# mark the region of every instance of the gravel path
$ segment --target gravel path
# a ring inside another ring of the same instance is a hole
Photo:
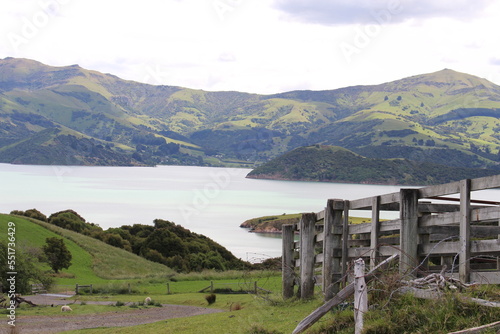
[[[42,334],[51,333],[56,333],[69,330],[103,327],[111,327],[132,326],[160,321],[175,318],[179,318],[212,313],[223,312],[223,310],[189,306],[164,304],[163,307],[152,307],[147,309],[143,309],[83,315],[51,316],[18,316],[16,320],[16,327],[20,333],[38,333]],[[37,295],[25,298],[38,305],[51,305],[58,306],[66,304],[68,302],[56,296]],[[109,301],[100,301],[98,302],[86,301],[87,304],[93,304],[108,305],[116,303]],[[74,301],[70,301],[69,306]]]

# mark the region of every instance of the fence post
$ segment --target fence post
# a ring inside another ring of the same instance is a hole
[[[333,293],[338,291],[338,287],[336,290],[332,285],[334,272],[333,267],[334,267],[333,262],[334,262],[333,255],[334,248],[333,243],[334,237],[333,230],[334,212],[333,210],[334,200],[330,199],[327,201],[327,205],[325,209],[324,228],[323,248],[323,252],[322,281],[323,286],[322,287],[323,292],[325,301],[327,301],[333,297]]]
[[[90,294],[94,293],[93,292],[93,286],[94,285],[90,284]]]
[[[348,257],[348,250],[349,228],[349,207],[350,205],[348,200],[344,200],[343,210],[342,233],[342,247],[341,270],[341,276],[344,277],[344,285],[346,285],[346,281]]]
[[[258,293],[258,285],[256,280],[254,283],[254,290],[256,296]]]
[[[167,293],[169,296],[170,292],[170,287],[168,282],[167,284]]]
[[[471,218],[470,213],[471,181],[470,179],[460,180],[460,241],[459,264],[459,278],[464,284],[470,281],[470,259],[471,255],[470,246],[470,234],[471,228],[470,224]]]
[[[354,307],[355,329],[355,334],[360,334],[363,329],[363,317],[364,313],[368,311],[368,307],[367,288],[364,276],[365,276],[365,264],[362,258],[355,260],[354,267]]]
[[[370,250],[371,248],[370,256],[370,269],[372,269],[376,266],[377,262],[378,249],[379,245],[380,229],[380,196],[374,196],[372,199],[372,211],[371,230]]]
[[[401,221],[400,240],[401,253],[400,260],[400,273],[404,274],[412,271],[417,266],[418,252],[418,207],[419,189],[400,189],[400,217]]]
[[[214,289],[214,284],[212,280],[210,283],[210,292],[213,293]]]
[[[79,286],[77,282],[75,289],[76,296],[77,295],[79,294]]]
[[[308,299],[313,297],[314,293],[314,276],[315,254],[314,244],[315,242],[315,233],[316,213],[304,213],[300,221],[300,250],[301,254],[300,259],[301,287],[301,299]]]
[[[294,291],[294,233],[295,225],[282,225],[282,288],[283,298],[286,299],[293,297]]]

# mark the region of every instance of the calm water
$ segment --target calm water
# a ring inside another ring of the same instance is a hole
[[[99,224],[103,229],[138,223],[150,224],[157,218],[173,221],[194,232],[206,235],[226,247],[238,257],[247,260],[254,261],[281,255],[281,239],[250,233],[238,226],[247,219],[267,215],[279,215],[284,213],[315,212],[322,210],[328,198],[354,199],[398,191],[400,187],[386,186],[280,181],[245,179],[249,169],[239,169],[175,166],[143,167],[99,167],[33,166],[0,164],[1,199],[0,212],[7,213],[13,210],[24,210],[35,208],[47,215],[61,210],[74,209],[88,221]],[[497,197],[498,192],[494,191],[485,198]],[[360,216],[370,216],[369,212],[356,212]]]

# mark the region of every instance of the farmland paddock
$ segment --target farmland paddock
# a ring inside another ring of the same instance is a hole
[[[473,198],[482,190],[500,188],[500,175],[475,179],[468,179],[446,184],[421,188],[402,189],[398,192],[355,200],[329,199],[325,209],[317,213],[305,213],[298,224],[283,226],[282,291],[285,299],[298,295],[304,300],[313,297],[315,286],[320,286],[325,300],[329,300],[347,284],[349,268],[356,259],[362,258],[372,270],[379,263],[393,255],[399,255],[399,271],[403,276],[416,278],[435,272],[443,272],[446,276],[459,279],[465,283],[500,284],[500,201],[488,201]],[[349,213],[355,210],[371,210],[371,223],[349,224]],[[383,211],[399,212],[399,218],[391,220],[380,220]],[[294,235],[298,231],[300,240],[294,242]]]

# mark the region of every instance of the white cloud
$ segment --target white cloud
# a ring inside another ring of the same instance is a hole
[[[345,24],[368,24],[374,21],[388,23],[399,23],[411,19],[423,19],[439,17],[446,17],[467,20],[481,14],[487,6],[493,3],[493,0],[412,0],[360,0],[356,1],[348,0],[276,0],[273,6],[289,15],[293,18],[304,22],[313,23],[338,25]]]

